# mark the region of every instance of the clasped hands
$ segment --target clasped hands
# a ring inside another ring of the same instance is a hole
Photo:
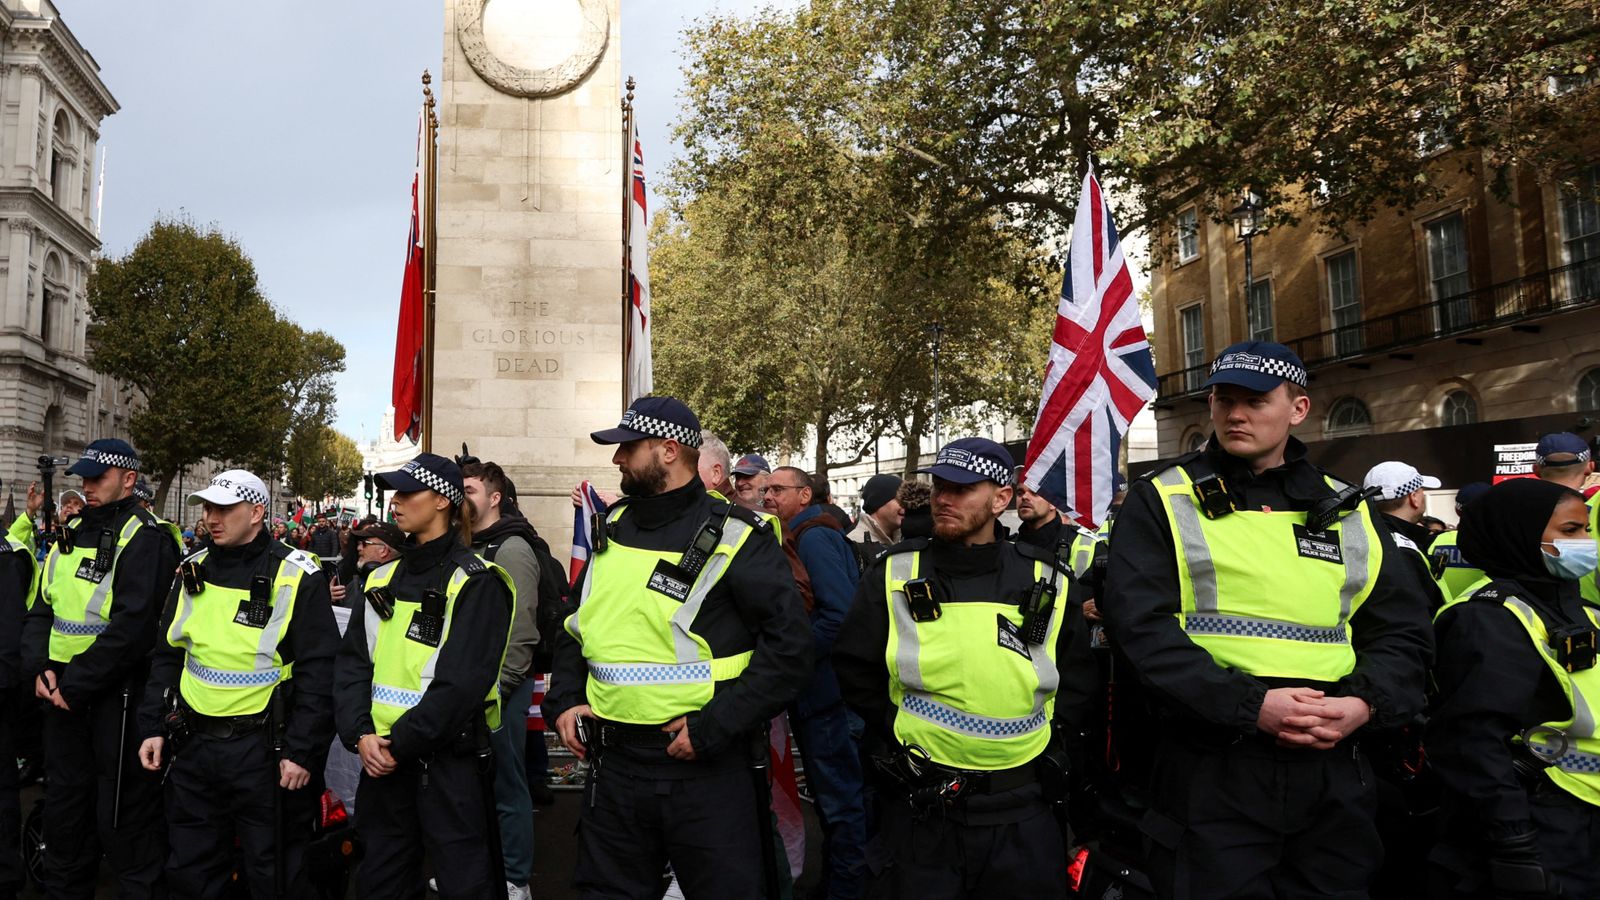
[[[1274,737],[1279,746],[1326,750],[1332,748],[1367,723],[1370,717],[1370,706],[1360,697],[1329,697],[1322,691],[1306,687],[1273,688],[1267,691],[1258,714],[1257,728]]]

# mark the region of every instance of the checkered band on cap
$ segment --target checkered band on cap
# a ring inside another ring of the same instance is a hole
[[[264,506],[269,505],[269,499],[266,494],[248,485],[240,483],[219,475],[211,480],[210,485],[223,488],[238,497],[243,501]]]
[[[965,449],[949,447],[941,448],[936,458],[935,465],[947,465],[973,472],[1002,486],[1011,486],[1014,482],[1014,468]]]
[[[1291,362],[1246,352],[1225,353],[1211,365],[1210,374],[1215,375],[1220,371],[1231,370],[1244,370],[1283,379],[1302,387],[1307,385],[1307,373],[1304,368]]]
[[[137,472],[140,468],[140,461],[136,457],[110,452],[89,449],[84,451],[82,459],[108,466],[126,469]]]
[[[404,464],[399,471],[414,478],[425,485],[430,489],[444,496],[454,504],[460,504],[464,499],[463,491],[454,485],[442,476],[420,464],[415,459]]]
[[[628,409],[623,415],[618,427],[629,429],[661,438],[674,440],[685,446],[698,449],[702,443],[702,438],[699,430],[658,418],[640,414],[632,409]]]
[[[1408,496],[1415,491],[1423,487],[1424,481],[1420,474],[1397,486],[1388,489],[1383,492],[1380,499],[1387,500],[1393,500]]]

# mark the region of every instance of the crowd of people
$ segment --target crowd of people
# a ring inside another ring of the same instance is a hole
[[[1090,531],[1024,484],[1007,449],[983,437],[950,440],[913,479],[877,474],[862,486],[854,516],[837,505],[825,479],[752,453],[738,458],[678,399],[646,396],[592,440],[612,448],[621,483],[589,522],[589,557],[574,585],[518,505],[515,484],[495,462],[424,454],[376,481],[392,494],[387,518],[338,529],[324,519],[297,543],[268,521],[266,485],[248,471],[225,471],[187,499],[202,510],[195,546],[148,510],[135,449],[118,440],[94,441],[70,470],[84,488],[53,534],[20,517],[0,562],[6,616],[0,671],[10,677],[0,736],[14,756],[24,694],[44,707],[46,894],[87,898],[103,854],[125,897],[214,897],[236,876],[258,897],[306,895],[304,822],[332,744],[358,758],[359,897],[420,897],[429,878],[441,898],[527,897],[533,869],[532,793],[545,768],[523,723],[538,708],[588,772],[572,879],[582,897],[790,897],[797,877],[771,807],[774,724],[793,732],[824,841],[812,897],[1511,898],[1600,897],[1600,739],[1594,731],[1600,598],[1593,448],[1573,433],[1542,436],[1533,477],[1458,487],[1458,529],[1427,521],[1427,494],[1444,486],[1407,461],[1382,462],[1357,483],[1318,468],[1290,432],[1312,409],[1304,364],[1285,346],[1247,341],[1216,358],[1208,385],[1213,434],[1208,444],[1130,482],[1113,473],[1113,509]],[[17,863],[15,786],[0,782],[1,879]]]

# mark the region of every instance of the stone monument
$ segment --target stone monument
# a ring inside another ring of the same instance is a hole
[[[615,491],[618,477],[608,449],[591,443],[589,432],[615,425],[621,411],[623,143],[621,114],[619,0],[446,0],[444,70],[439,92],[437,267],[432,445],[435,453],[454,454],[466,440],[474,455],[500,463],[517,484],[521,506],[562,560],[570,546],[572,511],[567,498],[573,485],[586,478]]]

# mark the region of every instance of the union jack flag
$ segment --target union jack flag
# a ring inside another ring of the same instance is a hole
[[[569,569],[569,585],[576,586],[583,571],[590,557],[594,542],[593,525],[595,515],[603,516],[607,510],[607,505],[589,481],[584,481],[580,484],[581,504],[575,508],[573,534],[573,541]]]
[[[1109,509],[1120,441],[1133,418],[1154,395],[1157,379],[1130,274],[1112,218],[1092,169],[1085,177],[1073,227],[1070,249],[1039,409],[1026,455],[1024,482],[1085,528],[1096,529]]]
[[[653,364],[651,326],[651,295],[648,272],[648,215],[644,165],[635,123],[630,119],[630,145],[632,149],[632,173],[627,200],[628,242],[626,275],[629,300],[629,322],[625,338],[624,357],[626,361],[625,402],[629,403],[653,392]]]

